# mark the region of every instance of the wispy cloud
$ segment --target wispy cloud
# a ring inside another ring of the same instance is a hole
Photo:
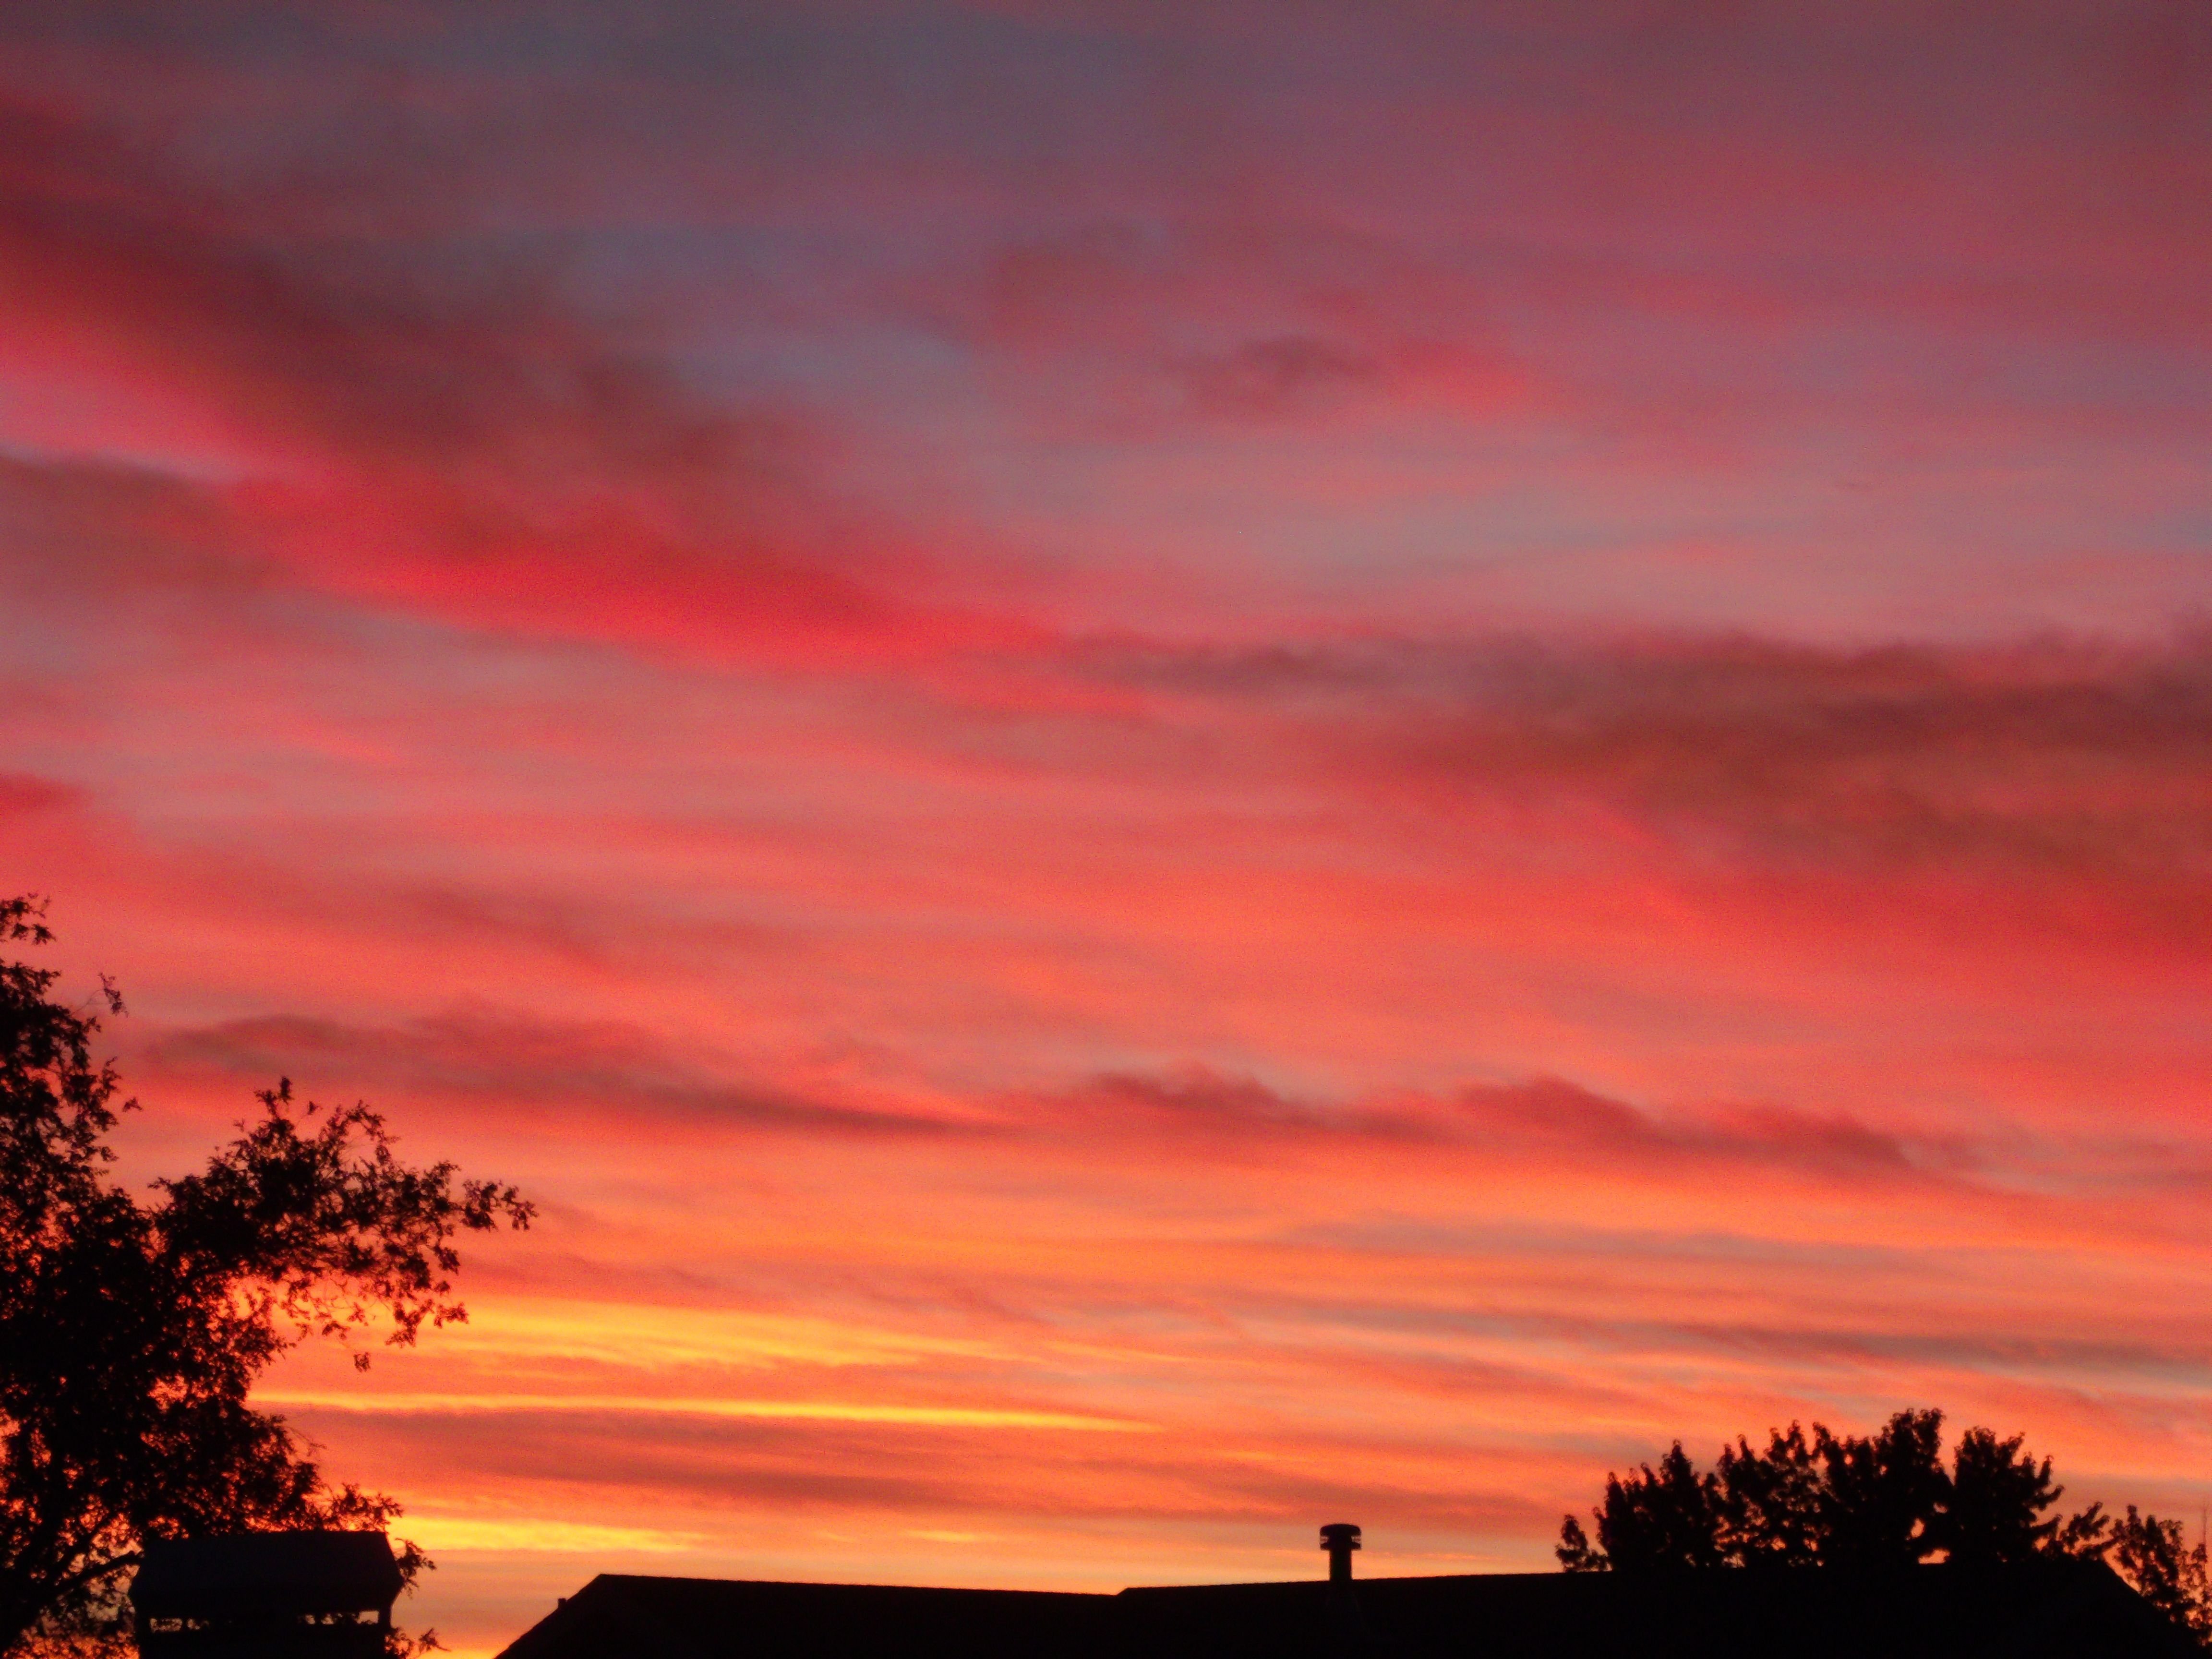
[[[749,1127],[831,1134],[933,1135],[983,1127],[943,1117],[833,1103],[717,1078],[702,1057],[637,1028],[609,1023],[555,1023],[483,1007],[449,1012],[392,1029],[359,1028],[325,1020],[274,1017],[170,1035],[148,1046],[148,1060],[167,1068],[240,1079],[295,1073],[346,1078],[353,1087],[394,1088],[417,1095],[485,1101],[529,1111],[582,1108],[627,1126],[644,1116],[702,1122],[735,1132]]]
[[[2212,659],[2199,632],[2128,647],[2047,640],[2018,645],[1825,648],[1738,637],[1660,635],[1602,640],[1381,641],[1224,651],[1108,649],[1097,672],[1155,693],[1164,709],[1231,723],[1381,813],[1512,818],[1589,839],[1607,832],[1574,817],[1595,809],[1667,843],[1690,863],[1806,871],[1856,882],[1937,872],[2030,896],[2092,891],[2142,928],[2194,938],[2202,930],[2212,735]]]

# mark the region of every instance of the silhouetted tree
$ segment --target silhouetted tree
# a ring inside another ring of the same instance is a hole
[[[381,1118],[362,1104],[329,1113],[295,1103],[289,1081],[259,1095],[262,1113],[196,1173],[137,1196],[109,1177],[109,1133],[136,1101],[120,1100],[115,1068],[92,1058],[100,1019],[52,999],[55,971],[0,959],[0,1654],[14,1653],[35,1638],[85,1638],[110,1628],[141,1540],[239,1530],[381,1525],[399,1511],[388,1498],[327,1482],[283,1419],[248,1407],[250,1387],[276,1357],[313,1334],[345,1340],[381,1312],[391,1319],[390,1343],[412,1344],[421,1328],[465,1317],[451,1291],[459,1232],[527,1224],[533,1210],[510,1186],[458,1179],[450,1163],[416,1168],[399,1161]],[[38,902],[0,901],[0,945],[50,943]],[[410,1545],[401,1562],[409,1582],[428,1564]],[[106,1010],[122,1013],[122,999],[102,981]]]
[[[1968,1428],[1944,1468],[1940,1411],[1898,1412],[1873,1437],[1839,1437],[1817,1423],[1809,1438],[1795,1422],[1755,1450],[1744,1437],[1722,1449],[1713,1471],[1700,1474],[1676,1442],[1656,1470],[1645,1464],[1625,1478],[1608,1474],[1595,1540],[1573,1515],[1564,1518],[1556,1554],[1567,1571],[1653,1572],[1711,1565],[1753,1568],[1830,1563],[1869,1567],[1906,1567],[1937,1553],[1964,1564],[2007,1564],[2045,1555],[2105,1558],[2148,1600],[2212,1650],[2212,1583],[2204,1542],[2187,1547],[2181,1524],[2129,1510],[2117,1526],[2097,1503],[2064,1519],[2049,1513],[2063,1495],[2048,1458],[2039,1461],[2024,1449],[2024,1436],[2001,1439],[1986,1427]]]
[[[1872,1437],[1838,1437],[1815,1424],[1816,1449],[1824,1470],[1818,1503],[1820,1520],[1819,1556],[1823,1561],[1865,1566],[1909,1566],[1940,1548],[1942,1518],[1951,1488],[1942,1463],[1941,1411],[1899,1411]]]
[[[2147,1600],[2194,1637],[2201,1645],[2212,1650],[2212,1582],[2208,1581],[2207,1547],[2203,1539],[2192,1548],[2186,1545],[2182,1522],[2140,1514],[2130,1504],[2124,1519],[2113,1527],[2108,1559]]]
[[[1717,1464],[1719,1533],[1717,1540],[1723,1560],[1747,1566],[1805,1565],[1816,1559],[1823,1534],[1822,1466],[1818,1448],[1794,1422],[1786,1431],[1772,1430],[1766,1449],[1755,1452],[1741,1436],[1734,1447],[1723,1447]]]
[[[2051,1482],[2051,1460],[2037,1461],[2023,1450],[2023,1436],[2001,1440],[1988,1428],[1968,1428],[1955,1448],[1948,1494],[1935,1535],[1951,1560],[1984,1564],[2017,1561],[2054,1548],[2063,1525],[2058,1517],[2041,1518],[2063,1492]],[[2101,1505],[2070,1519],[2075,1530],[2068,1536],[2069,1553],[2079,1553],[2100,1534]]]
[[[1713,1475],[1698,1474],[1678,1441],[1662,1459],[1656,1471],[1649,1463],[1624,1478],[1608,1474],[1604,1502],[1595,1512],[1598,1540],[1595,1549],[1571,1516],[1564,1528],[1559,1554],[1571,1571],[1608,1565],[1632,1571],[1717,1565],[1723,1559],[1719,1540],[1717,1482]]]
[[[1754,1449],[1744,1437],[1723,1448],[1713,1472],[1700,1475],[1677,1443],[1656,1473],[1647,1465],[1625,1480],[1609,1475],[1595,1546],[1573,1516],[1563,1523],[1559,1557],[1570,1570],[1644,1571],[1709,1564],[1751,1567],[1835,1563],[1871,1567],[1909,1565],[1939,1553],[1968,1562],[2008,1562],[2043,1553],[2099,1553],[2106,1547],[2109,1525],[2097,1505],[2063,1522],[2045,1515],[2062,1495],[2047,1458],[2039,1462],[2024,1450],[2022,1436],[2002,1440],[1984,1427],[1967,1430],[1948,1470],[1942,1459],[1941,1412],[1898,1412],[1872,1437],[1838,1436],[1823,1425],[1771,1431],[1765,1448]]]

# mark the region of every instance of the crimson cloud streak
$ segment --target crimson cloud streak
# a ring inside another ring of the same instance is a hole
[[[174,1169],[276,1074],[376,1100],[414,1144],[526,1182],[546,1224],[472,1260],[474,1322],[362,1376],[306,1356],[267,1391],[347,1475],[392,1489],[441,1565],[416,1615],[484,1652],[599,1568],[1061,1586],[1307,1572],[1313,1522],[1355,1513],[1382,1570],[1529,1565],[1607,1466],[1802,1414],[1856,1426],[1910,1402],[2027,1430],[2087,1497],[2190,1508],[2212,1492],[2212,15],[2199,5],[1337,6],[168,4],[16,7],[0,25],[0,839],[7,889],[51,892],[70,971],[122,978],[134,1176]]]

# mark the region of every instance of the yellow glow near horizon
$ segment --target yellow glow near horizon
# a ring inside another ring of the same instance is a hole
[[[833,1368],[893,1364],[933,1358],[996,1358],[1010,1354],[1004,1345],[865,1328],[823,1318],[700,1308],[578,1301],[476,1298],[471,1304],[470,1328],[472,1348],[507,1357],[587,1360],[635,1367],[706,1364],[761,1368],[779,1364],[806,1364]]]
[[[954,1428],[1000,1428],[1126,1433],[1156,1433],[1157,1425],[1079,1413],[1011,1409],[824,1401],[607,1395],[420,1394],[346,1395],[332,1392],[283,1391],[256,1394],[253,1403],[262,1407],[330,1410],[367,1415],[434,1413],[608,1412],[640,1413],[723,1418],[854,1422]]]
[[[666,1554],[695,1552],[707,1541],[702,1534],[515,1516],[487,1516],[411,1510],[393,1530],[430,1553],[482,1551],[595,1554],[608,1553]]]

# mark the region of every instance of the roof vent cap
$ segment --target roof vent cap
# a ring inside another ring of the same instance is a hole
[[[1348,1583],[1351,1579],[1351,1553],[1361,1548],[1361,1528],[1356,1524],[1339,1522],[1324,1525],[1320,1528],[1321,1547],[1328,1553],[1330,1560],[1329,1579],[1332,1583]]]

